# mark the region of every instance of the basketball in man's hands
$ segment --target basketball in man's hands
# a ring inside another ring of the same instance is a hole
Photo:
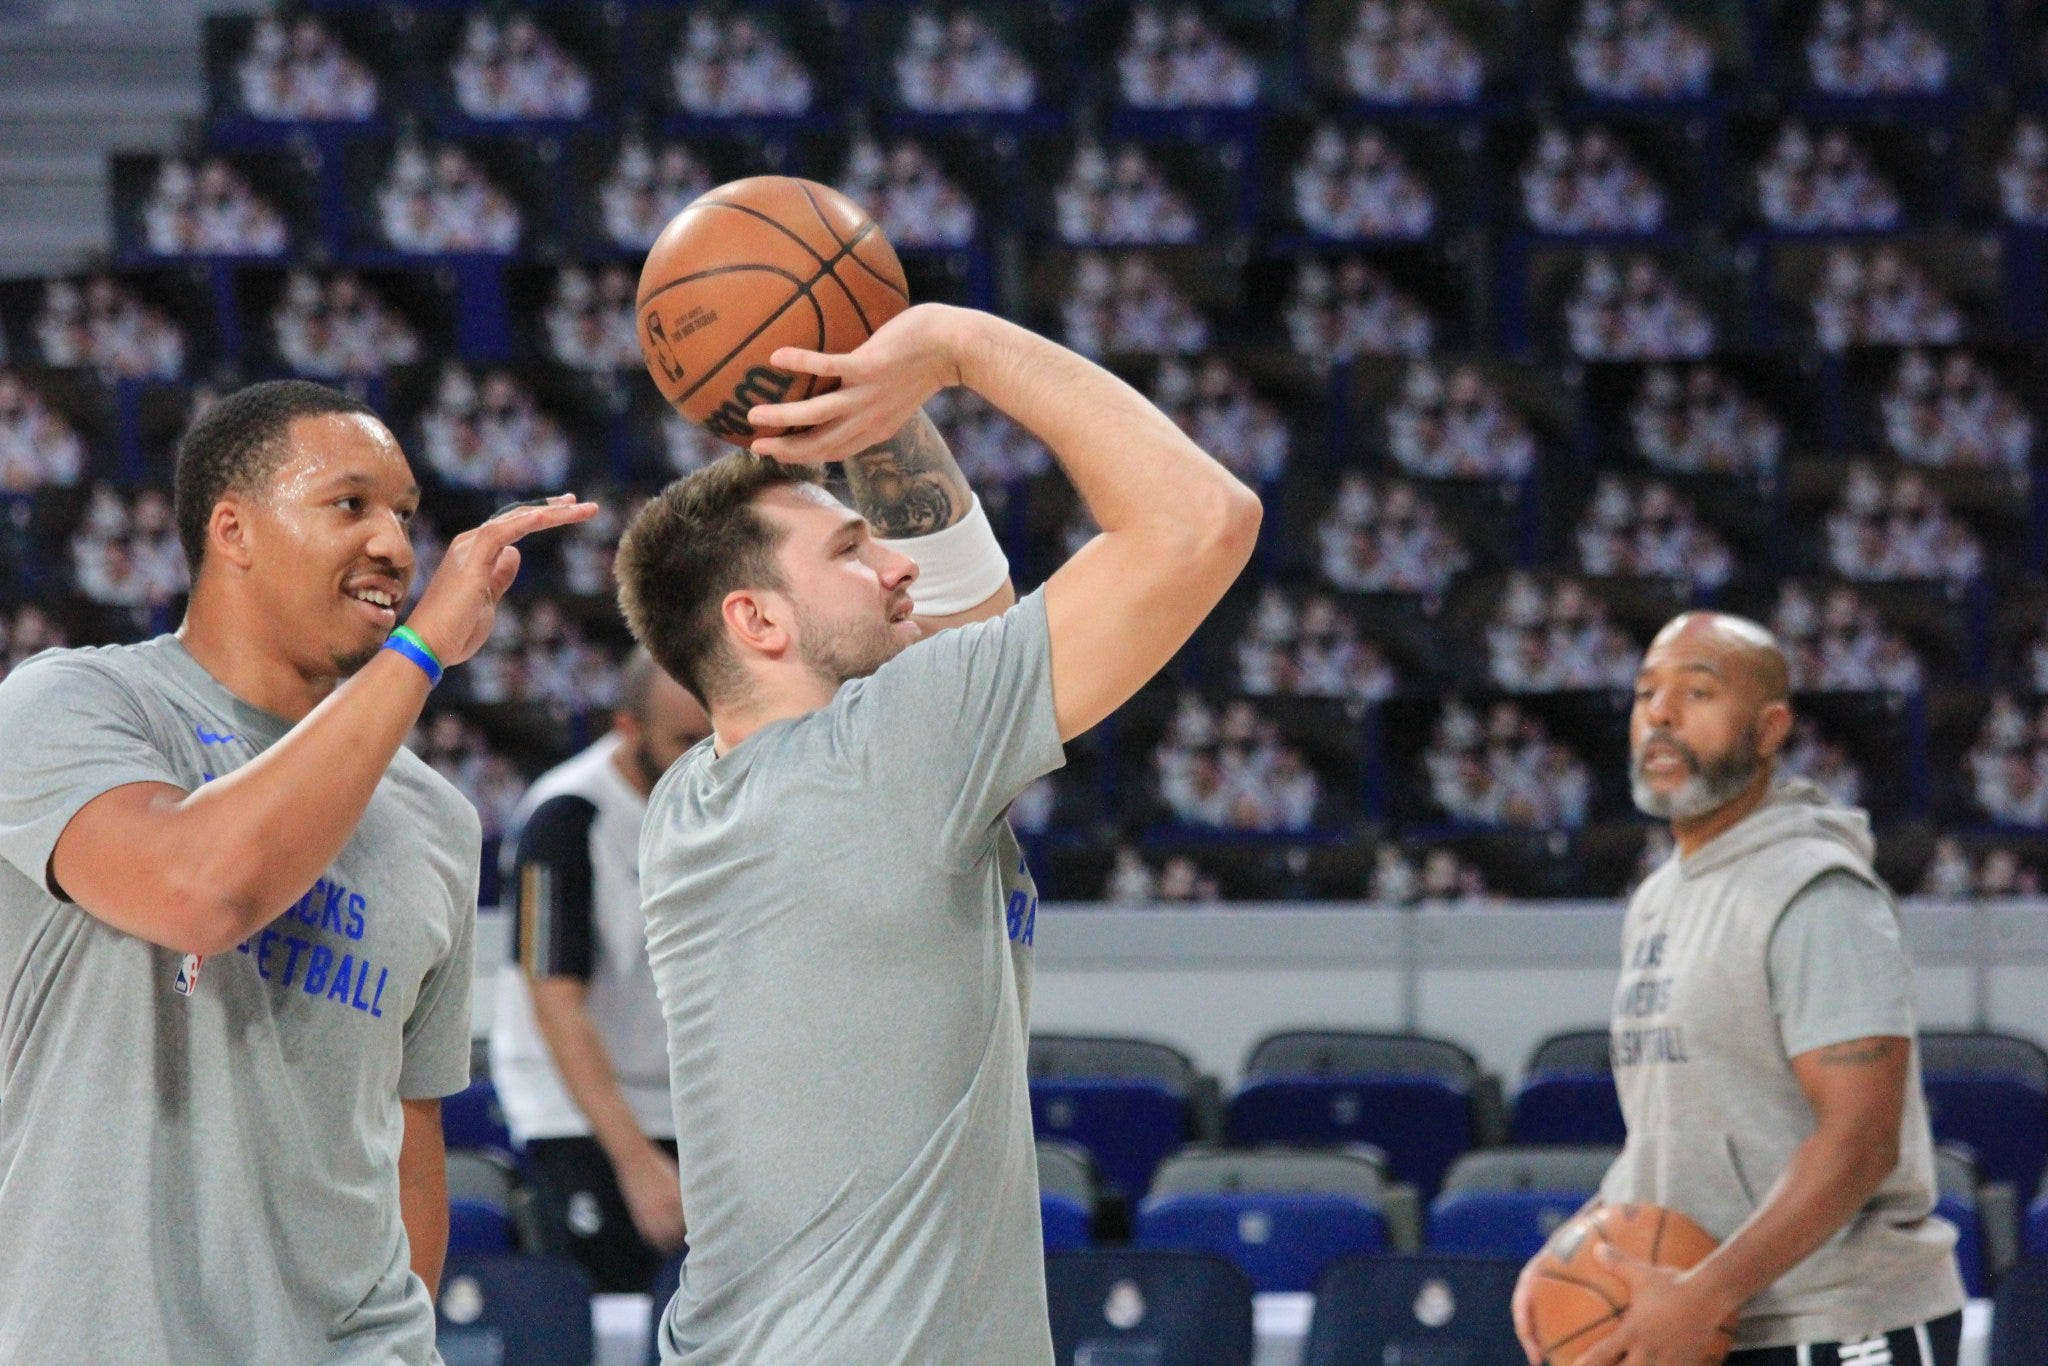
[[[1688,1217],[1676,1211],[1645,1204],[1601,1205],[1560,1228],[1539,1256],[1530,1295],[1530,1315],[1535,1336],[1547,1366],[1571,1366],[1609,1333],[1632,1297],[1628,1284],[1600,1261],[1597,1250],[1604,1243],[1641,1262],[1674,1270],[1686,1270],[1704,1260],[1717,1246],[1716,1240]],[[1731,1324],[1724,1347],[1733,1341]]]
[[[681,413],[732,444],[746,447],[757,434],[745,417],[754,405],[803,399],[836,387],[836,380],[794,374],[769,365],[768,358],[783,345],[837,354],[852,350],[909,304],[906,279],[896,252],[863,208],[829,186],[791,177],[763,176],[734,181],[709,191],[682,210],[655,240],[643,266],[637,294],[637,329],[643,357],[661,394]]]

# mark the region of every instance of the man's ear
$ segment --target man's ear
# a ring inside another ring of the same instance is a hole
[[[206,556],[245,571],[252,566],[254,555],[254,529],[251,516],[252,510],[242,495],[231,492],[223,495],[215,504],[207,524]]]
[[[1759,712],[1756,723],[1760,758],[1774,758],[1784,746],[1793,727],[1793,717],[1790,704],[1782,700],[1768,702]]]
[[[758,656],[778,660],[790,647],[794,640],[788,628],[789,604],[780,594],[765,590],[739,589],[727,594],[721,605],[722,619],[733,647],[741,657]]]

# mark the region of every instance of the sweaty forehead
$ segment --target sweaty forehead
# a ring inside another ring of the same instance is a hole
[[[346,483],[379,487],[392,494],[416,490],[408,462],[390,431],[378,420],[363,414],[335,413],[295,419],[271,470],[271,490],[280,495],[313,494],[326,485]]]

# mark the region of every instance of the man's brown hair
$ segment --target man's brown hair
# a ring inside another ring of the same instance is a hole
[[[725,648],[721,605],[728,594],[742,588],[780,589],[784,584],[774,557],[781,534],[754,504],[760,493],[779,486],[822,483],[816,467],[783,464],[742,451],[730,454],[669,485],[642,508],[622,537],[615,564],[620,605],[633,635],[663,669],[708,705],[725,698],[741,680],[739,668]]]

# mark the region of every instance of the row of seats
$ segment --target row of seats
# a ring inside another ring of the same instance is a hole
[[[1228,1097],[1177,1048],[1144,1039],[1035,1035],[1029,1065],[1048,1250],[1121,1242],[1214,1251],[1234,1260],[1262,1290],[1307,1290],[1331,1262],[1348,1254],[1422,1250],[1525,1257],[1592,1194],[1624,1133],[1602,1030],[1569,1031],[1539,1043],[1512,1101],[1465,1048],[1421,1035],[1290,1029],[1253,1046],[1239,1087]],[[1941,1211],[1962,1230],[1959,1255],[1967,1283],[1981,1292],[2024,1246],[2047,1254],[2048,1055],[2025,1038],[1976,1032],[1931,1031],[1921,1036],[1926,1093],[1941,1153]],[[451,1158],[452,1246],[475,1253],[539,1247],[526,1223],[516,1159],[486,1079],[443,1105]]]
[[[1538,1043],[1511,1101],[1469,1051],[1450,1040],[1409,1033],[1302,1029],[1272,1034],[1250,1048],[1239,1087],[1228,1098],[1177,1048],[1151,1040],[1042,1034],[1033,1037],[1029,1066],[1035,1121],[1039,1135],[1068,1139],[1091,1151],[1107,1187],[1131,1199],[1148,1189],[1157,1164],[1192,1138],[1246,1145],[1274,1142],[1302,1145],[1369,1144],[1384,1152],[1393,1175],[1433,1196],[1461,1153],[1510,1141],[1522,1144],[1613,1145],[1625,1137],[1603,1029],[1572,1030]],[[1988,1178],[2032,1192],[2048,1164],[2048,1052],[2028,1039],[1989,1032],[1930,1030],[1920,1036],[1925,1087],[1936,1138],[1968,1145]]]
[[[1083,1148],[1057,1140],[1039,1139],[1038,1163],[1045,1245],[1049,1253],[1120,1241],[1126,1232],[1135,1246],[1206,1251],[1233,1261],[1262,1292],[1310,1290],[1329,1266],[1347,1256],[1386,1253],[1482,1256],[1526,1260],[1540,1249],[1556,1228],[1594,1197],[1617,1147],[1503,1147],[1466,1153],[1451,1166],[1441,1192],[1425,1204],[1414,1186],[1391,1179],[1382,1153],[1362,1145],[1339,1149],[1186,1147],[1160,1164],[1150,1189],[1125,1222]],[[2021,1228],[2012,1185],[1986,1179],[1967,1147],[1947,1143],[1936,1149],[1937,1211],[1959,1229],[1958,1260],[1967,1288],[1981,1296],[2021,1251],[2048,1255],[2048,1184],[2044,1184]]]
[[[1193,1252],[1131,1249],[1055,1253],[1046,1260],[1046,1281],[1055,1359],[1062,1366],[1248,1366],[1255,1354],[1254,1283],[1225,1259]],[[1315,1285],[1302,1366],[1353,1366],[1360,1362],[1455,1362],[1465,1366],[1522,1366],[1507,1307],[1520,1263],[1512,1259],[1433,1257],[1346,1257],[1327,1266]],[[554,1257],[451,1257],[439,1302],[439,1349],[448,1366],[586,1366],[595,1356],[588,1281],[574,1263]],[[2048,1366],[2048,1256],[2020,1261],[2000,1280],[1993,1308],[1988,1366]],[[653,1285],[654,1322],[674,1285],[673,1262]],[[646,1360],[659,1362],[650,1327]]]

